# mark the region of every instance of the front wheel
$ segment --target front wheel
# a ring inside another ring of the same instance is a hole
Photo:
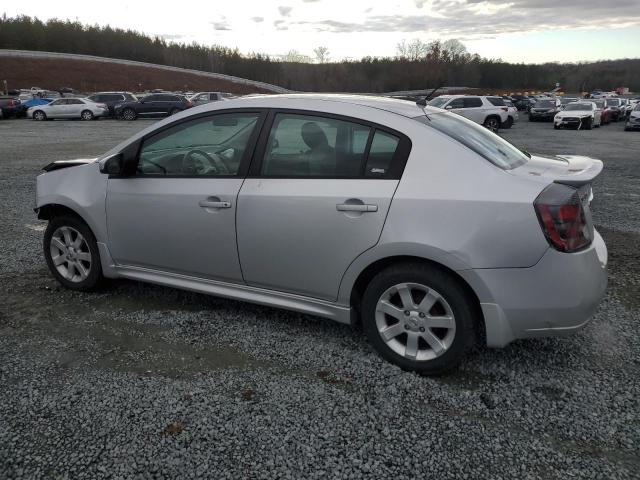
[[[93,119],[94,118],[94,114],[90,111],[89,110],[85,110],[81,112],[81,119],[85,121],[89,121]]]
[[[473,299],[452,275],[438,268],[416,263],[407,263],[389,267],[376,275],[366,289],[362,303],[362,320],[364,330],[370,342],[382,357],[404,369],[430,375],[440,374],[455,367],[475,341],[475,320]]]
[[[33,119],[37,121],[45,121],[47,118],[46,114],[42,111],[39,110],[33,113]]]
[[[591,130],[592,128],[592,119],[590,118],[588,118],[584,120],[584,129],[587,130]]]
[[[137,117],[136,113],[133,109],[129,108],[125,108],[122,113],[122,117],[126,120],[131,121],[135,120]]]
[[[44,235],[44,253],[47,264],[54,277],[64,286],[70,289],[84,291],[91,290],[97,286],[103,278],[98,248],[94,235],[86,224],[79,219],[72,216],[60,216],[50,220]]]

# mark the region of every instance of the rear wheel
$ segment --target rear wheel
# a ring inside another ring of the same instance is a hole
[[[98,249],[94,235],[84,222],[73,216],[59,216],[50,220],[44,236],[44,253],[47,264],[54,277],[64,286],[71,289],[85,291],[95,288],[103,278]]]
[[[94,116],[92,112],[88,110],[85,110],[81,112],[81,119],[87,121],[93,120]]]
[[[33,119],[39,121],[43,121],[47,119],[47,118],[46,114],[42,111],[38,110],[33,113]]]
[[[514,122],[514,121],[513,117],[509,116],[506,122],[504,122],[501,126],[502,128],[509,129],[513,126]]]
[[[136,113],[133,109],[129,108],[125,108],[122,113],[122,117],[126,120],[131,121],[136,119],[137,117]]]
[[[497,132],[499,128],[500,124],[499,118],[495,117],[488,117],[484,122],[484,126],[490,130],[494,132]]]
[[[366,289],[362,303],[362,318],[364,330],[370,342],[382,357],[406,370],[435,375],[440,374],[456,366],[474,342],[475,335],[474,301],[454,277],[443,270],[418,263],[407,263],[389,267],[376,275]]]

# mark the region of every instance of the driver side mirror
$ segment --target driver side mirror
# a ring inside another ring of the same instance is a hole
[[[447,105],[446,107],[445,105],[445,109],[449,110],[453,108],[451,105]]]

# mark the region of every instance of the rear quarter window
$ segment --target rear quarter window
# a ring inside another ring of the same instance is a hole
[[[497,97],[487,97],[487,99],[492,105],[497,106],[505,106],[505,102],[504,99]]]

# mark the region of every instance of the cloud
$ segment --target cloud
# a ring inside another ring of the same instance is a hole
[[[225,31],[231,30],[231,26],[230,25],[227,21],[225,16],[221,15],[219,20],[208,22],[213,26],[214,30]]]
[[[284,24],[287,23],[283,20],[277,20],[273,22],[273,24],[277,31],[283,31],[288,30],[288,26]]]
[[[290,14],[293,8],[294,7],[288,6],[278,6],[278,10],[281,15],[285,17],[288,17]]]
[[[255,22],[258,23],[260,23],[264,21],[264,17],[258,16],[250,18]]]
[[[619,27],[640,25],[640,11],[637,0],[617,0],[615,9],[600,0],[521,0],[434,0],[430,3],[434,14],[404,15],[376,15],[365,17],[360,22],[349,22],[330,19],[319,21],[299,21],[290,23],[317,32],[343,33],[358,32],[403,32],[421,35],[429,34],[438,36],[471,39],[490,38],[507,33],[521,33],[547,30],[591,28],[598,29],[614,25]]]
[[[426,2],[426,0],[414,0],[414,2],[417,8],[422,8]]]

